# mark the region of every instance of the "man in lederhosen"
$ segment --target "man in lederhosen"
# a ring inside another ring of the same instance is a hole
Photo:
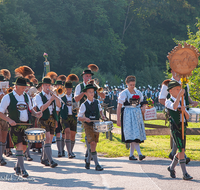
[[[92,79],[92,77],[94,74],[90,69],[86,69],[86,71],[85,69],[81,75],[83,78],[83,83],[81,83],[76,86],[74,95],[76,103],[77,102],[79,102],[79,107],[87,98],[84,91],[83,93],[82,91],[85,87],[87,85],[88,81]],[[100,93],[96,91],[95,92],[94,98],[97,99],[98,97],[98,95],[102,98],[104,99],[105,98],[105,94],[103,93],[104,92]],[[85,135],[85,140],[87,147],[86,155],[85,156],[87,157],[89,149],[89,144],[88,144],[86,136]]]
[[[15,83],[15,89],[10,93],[4,96],[1,102],[0,109],[0,118],[1,118],[9,123],[11,127],[10,133],[13,142],[16,147],[16,156],[18,161],[17,162],[15,167],[14,168],[18,176],[21,172],[22,177],[26,177],[29,175],[28,174],[25,169],[24,165],[24,161],[23,154],[26,150],[27,146],[27,144],[25,140],[25,132],[24,132],[28,125],[24,125],[29,122],[30,114],[31,116],[31,112],[33,116],[38,117],[38,118],[42,116],[42,112],[35,112],[33,108],[32,107],[30,97],[25,93],[24,92],[27,86],[26,79],[22,77],[18,77]],[[8,111],[9,117],[5,116],[4,114],[7,109]]]
[[[58,121],[58,116],[56,112],[57,111],[59,111],[60,106],[61,108],[61,103],[59,99],[53,94],[51,96],[50,92],[50,88],[52,84],[51,81],[51,79],[47,77],[44,77],[42,80],[42,92],[37,95],[36,98],[35,102],[38,108],[43,112],[43,116],[40,119],[38,123],[38,127],[43,128],[46,130],[46,139],[43,146],[41,162],[43,164],[46,166],[50,166],[49,165],[53,168],[57,166],[57,163],[53,161],[52,156],[52,154],[51,145],[55,130],[56,126],[56,122]]]

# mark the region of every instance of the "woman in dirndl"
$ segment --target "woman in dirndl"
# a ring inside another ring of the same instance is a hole
[[[143,120],[142,111],[144,114],[145,108],[145,104],[148,102],[143,102],[143,96],[141,92],[135,88],[136,82],[136,77],[134,76],[128,76],[125,81],[128,88],[127,88],[120,93],[118,98],[117,115],[117,125],[122,127],[121,128],[122,142],[129,143],[130,143],[130,153],[129,160],[137,160],[137,158],[133,155],[134,151],[134,149],[136,149],[139,156],[139,160],[142,160],[146,157],[141,153],[139,144],[143,142],[146,140],[146,136],[144,124]]]

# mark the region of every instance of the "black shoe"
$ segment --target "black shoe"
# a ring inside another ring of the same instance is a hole
[[[193,179],[192,175],[191,177],[187,172],[183,177],[184,180],[189,180]]]
[[[26,157],[27,161],[32,161],[34,159],[29,156],[28,156]]]
[[[50,166],[50,165],[48,160],[41,160],[41,163],[45,165],[46,166]]]
[[[41,149],[38,149],[38,153],[41,153]]]
[[[98,164],[95,168],[96,171],[102,171],[103,169],[103,167],[99,165]]]
[[[190,161],[190,158],[186,157],[186,163],[187,165]]]
[[[76,156],[73,152],[71,153],[73,157],[77,157]]]
[[[22,177],[28,177],[29,176],[27,172],[25,171],[27,170],[22,170],[21,173]]]
[[[20,167],[14,167],[15,173],[16,175],[20,175],[21,173]]]
[[[172,170],[171,171],[170,166],[166,169],[170,172],[170,176],[173,178],[176,178],[175,171],[176,170]]]
[[[65,154],[65,150],[62,151],[62,155],[64,158]]]
[[[130,158],[129,156],[129,160],[137,160],[137,159],[133,154]]]
[[[7,164],[7,162],[2,158],[0,161],[0,166],[3,166]]]
[[[169,157],[172,161],[174,157],[171,152],[168,157]]]
[[[140,161],[144,159],[145,157],[145,155],[139,155],[139,159]]]
[[[86,169],[90,169],[90,163],[87,163],[86,161],[85,166]]]
[[[62,157],[62,156],[61,152],[58,152],[58,157]]]
[[[74,157],[70,152],[68,155],[69,160],[70,159],[74,158]]]
[[[57,166],[58,164],[52,160],[50,164],[51,165],[49,166],[53,168]]]

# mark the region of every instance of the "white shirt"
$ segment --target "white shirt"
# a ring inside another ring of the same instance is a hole
[[[5,95],[2,99],[0,106],[0,111],[1,113],[5,113],[7,109],[7,108],[10,104],[10,97],[8,93],[7,95]],[[16,106],[16,110],[18,107],[18,106],[22,105],[27,106],[27,105],[25,101],[24,94],[20,95],[17,94],[15,90],[13,90],[13,94],[16,99],[18,102]],[[20,113],[20,121],[25,122],[29,121],[28,120],[28,111],[27,109],[23,110],[19,109],[18,110]],[[28,94],[27,95],[29,100],[28,103],[29,110],[32,110],[32,106],[30,98]]]
[[[177,111],[177,109],[176,110],[173,108],[175,100],[176,102],[176,97],[175,99],[172,95],[170,98],[174,101],[173,103],[170,99],[167,99],[165,102],[165,107],[172,110]],[[180,122],[182,122],[182,114],[180,114]],[[179,101],[179,104],[177,108],[182,108],[181,107],[181,105]],[[184,102],[184,107],[186,104],[185,103],[185,99]],[[189,112],[185,109],[185,110],[187,113]],[[184,120],[185,122],[185,119]]]
[[[82,103],[79,110],[78,117],[83,117],[85,113],[86,109],[86,107],[84,103]],[[99,101],[98,99],[98,104],[99,112],[103,110],[102,109]],[[87,99],[86,101],[88,101],[89,105],[92,103],[91,101]],[[94,103],[94,100],[93,101]]]
[[[35,101],[35,105],[40,109],[42,105],[43,106],[44,105],[42,99],[40,95],[40,93],[36,95]],[[48,108],[50,113],[51,116],[53,112],[53,101]],[[47,99],[48,100],[50,100],[51,96],[49,92],[49,94],[46,94],[43,90],[42,93]],[[56,111],[60,111],[60,108],[56,106]]]
[[[68,110],[68,115],[72,115],[72,103],[73,103],[72,100],[72,93],[71,95],[67,96],[69,95],[66,95],[67,101],[67,103],[71,104],[71,106],[68,106],[67,104]]]
[[[74,97],[78,96],[79,94],[80,96],[81,90],[81,86],[82,85],[78,84],[75,89]],[[86,85],[83,81],[84,88]]]
[[[167,90],[168,88],[169,87],[163,84],[161,88],[161,90],[159,94],[159,99],[166,99],[169,92]],[[187,83],[187,87],[188,95],[189,97],[189,87]],[[178,84],[181,84],[181,81],[180,80],[176,82],[180,83]],[[171,80],[175,80],[172,76]]]
[[[118,103],[123,104],[125,101],[127,97],[127,95],[125,91],[129,91],[128,92],[131,98],[133,95],[139,95],[140,97],[140,102],[144,101],[143,100],[143,95],[139,90],[135,89],[134,89],[136,93],[135,94],[131,94],[128,89],[126,89],[121,92],[120,93],[118,99]]]

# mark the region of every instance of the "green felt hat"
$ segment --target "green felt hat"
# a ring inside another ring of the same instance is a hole
[[[51,83],[51,79],[49,77],[45,77],[43,78],[41,83],[44,84],[49,84],[54,85]]]
[[[169,67],[168,72],[169,73],[171,73],[172,70],[171,67]]]
[[[94,73],[92,73],[92,71],[88,69],[86,69],[86,71],[85,69],[81,75],[82,76],[85,74],[89,74],[94,75]]]
[[[59,80],[58,79],[55,83],[55,85],[63,85],[63,81]]]
[[[42,85],[41,81],[40,83],[39,81],[38,84],[36,86],[37,89],[41,87]]]
[[[95,92],[97,89],[98,88],[92,85],[93,84],[89,84],[87,85],[86,85],[82,91],[83,92],[85,92],[89,89],[94,89]]]
[[[171,81],[170,81],[168,85],[168,90],[167,88],[168,91],[173,88],[177,86],[181,86],[177,81],[173,80]]]
[[[27,83],[27,82],[26,78],[20,77],[19,76],[13,84],[20,86],[29,86]]]
[[[73,88],[72,82],[71,81],[67,81],[65,84],[65,88]]]

